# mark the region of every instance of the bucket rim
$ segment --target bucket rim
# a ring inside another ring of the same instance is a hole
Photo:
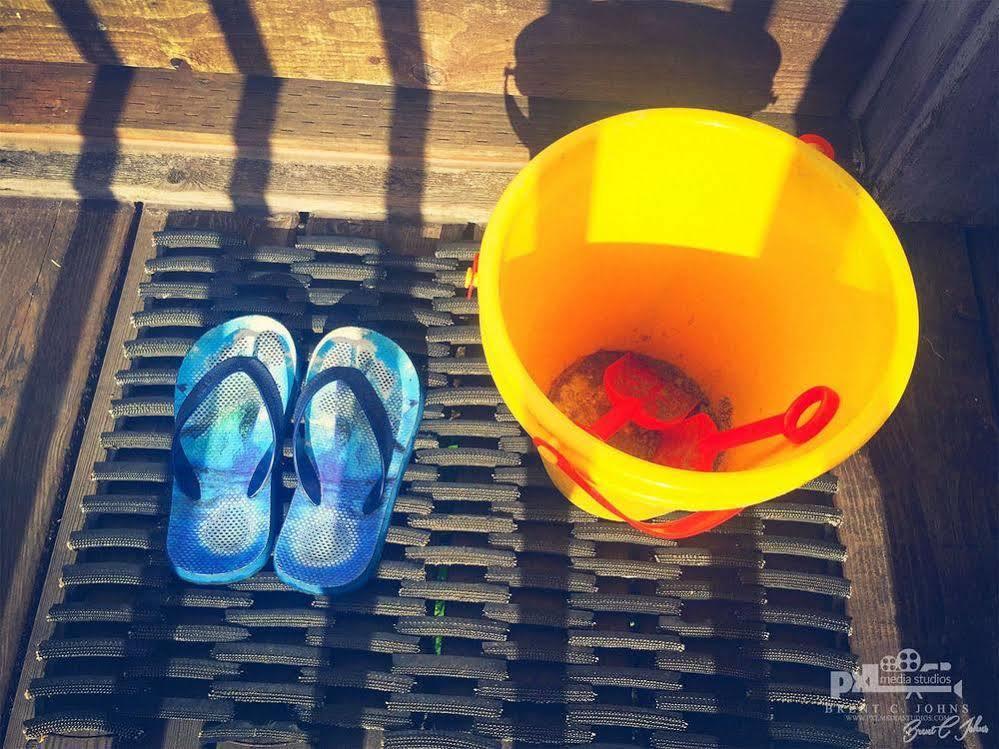
[[[844,169],[811,146],[770,125],[741,116],[704,109],[658,108],[631,111],[597,121],[561,137],[534,157],[507,186],[494,209],[482,240],[478,272],[479,319],[485,356],[500,393],[519,422],[531,433],[530,423],[537,424],[543,434],[531,434],[550,440],[576,464],[589,465],[602,477],[617,475],[628,481],[629,492],[653,503],[668,501],[656,495],[665,489],[692,506],[667,506],[662,509],[719,510],[753,505],[793,490],[840,464],[863,446],[881,428],[900,401],[914,366],[918,340],[918,306],[913,278],[905,254],[891,223],[869,193]],[[632,121],[658,122],[664,118],[684,120],[697,125],[755,131],[763,137],[792,141],[800,156],[845,188],[856,194],[861,215],[881,228],[885,241],[876,245],[886,261],[894,294],[894,311],[897,333],[887,366],[887,375],[868,396],[869,405],[859,410],[830,440],[773,465],[729,471],[699,472],[654,464],[610,447],[564,415],[539,387],[521,362],[502,317],[499,289],[500,245],[515,217],[519,194],[548,166],[613,122]],[[508,396],[519,391],[519,399]]]

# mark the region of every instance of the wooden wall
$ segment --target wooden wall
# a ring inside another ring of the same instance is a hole
[[[25,61],[86,62],[152,68],[189,68],[204,73],[234,72],[374,84],[392,84],[434,90],[499,94],[507,86],[523,95],[644,104],[697,103],[700,91],[715,90],[708,102],[718,103],[717,88],[731,92],[733,111],[795,112],[821,115],[839,113],[877,51],[903,0],[602,0],[410,0],[210,0],[79,0],[49,3],[44,0],[6,0],[0,7],[0,57]]]
[[[999,8],[999,0],[936,0],[916,3],[904,15],[893,43],[888,45],[851,105],[851,115],[859,119],[867,163],[863,173],[882,207],[893,219],[908,221],[936,221],[999,226]]]

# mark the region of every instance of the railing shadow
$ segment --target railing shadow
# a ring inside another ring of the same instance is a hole
[[[245,76],[232,135],[236,153],[228,188],[231,201],[235,209],[268,213],[267,190],[271,168],[271,138],[276,118],[283,81],[277,77],[252,9],[246,0],[211,0],[211,9],[224,36],[227,47],[237,67]]]
[[[96,286],[101,265],[83,251],[85,244],[101,240],[115,220],[115,197],[111,184],[119,158],[115,131],[132,84],[133,72],[120,66],[121,61],[103,27],[87,0],[53,0],[50,5],[84,60],[99,64],[77,127],[81,140],[71,183],[79,196],[77,215],[57,281],[38,336],[39,348],[46,348],[45,355],[36,354],[25,377],[25,385],[13,416],[10,441],[0,461],[0,492],[10,502],[23,504],[23,510],[7,515],[3,535],[4,554],[0,554],[0,580],[10,580],[25,544],[47,544],[41,558],[46,559],[51,541],[27,531],[32,512],[31,506],[43,478],[43,450],[62,416],[57,409],[68,382],[87,316],[91,290]],[[51,515],[59,518],[71,476],[75,453],[82,437],[82,419],[89,410],[94,388],[88,387],[76,409],[75,425]],[[25,616],[21,650],[30,625],[29,614],[35,610],[47,565],[43,563],[34,572],[34,594],[27,611],[8,611],[5,593],[0,615],[6,623]],[[10,705],[17,680],[12,679],[2,705]],[[102,343],[98,341],[95,362],[103,360]],[[3,729],[10,712],[3,710]],[[112,295],[110,310],[116,306]]]

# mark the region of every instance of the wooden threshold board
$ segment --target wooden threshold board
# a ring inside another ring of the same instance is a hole
[[[634,108],[628,105],[479,94],[445,93],[371,85],[316,81],[250,78],[238,75],[5,61],[0,67],[0,193],[55,196],[99,195],[168,206],[225,209],[247,207],[371,218],[399,217],[438,222],[485,221],[507,184],[531,156],[558,138],[587,123]],[[793,134],[815,131],[832,140],[843,166],[854,170],[855,134],[846,119],[743,112]],[[712,106],[710,95],[700,106]],[[713,105],[724,110],[723,99]]]
[[[101,348],[106,313],[112,301],[121,262],[127,251],[134,207],[109,203],[0,198],[0,271],[4,292],[0,297],[0,498],[0,604],[0,714],[6,710],[10,683],[19,670],[23,631],[29,626],[45,562],[43,557],[73,448],[80,444],[85,406],[93,389],[92,368]]]

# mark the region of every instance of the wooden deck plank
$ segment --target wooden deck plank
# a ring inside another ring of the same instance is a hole
[[[79,439],[78,420],[93,384],[89,375],[102,337],[106,313],[126,245],[133,213],[131,206],[2,198],[0,202],[0,274],[5,292],[0,297],[0,496],[0,579],[5,583],[0,595],[0,690],[5,706],[11,677],[16,675],[23,634],[37,591],[39,569],[68,459]]]
[[[966,233],[969,252],[979,306],[979,316],[984,327],[984,334],[990,366],[990,375],[992,383],[994,409],[999,413],[999,228],[974,228]]]
[[[92,402],[97,406],[90,410],[76,464],[45,579],[40,602],[35,612],[26,655],[16,688],[15,699],[8,723],[4,747],[23,746],[22,723],[31,713],[31,704],[25,697],[25,690],[32,679],[41,673],[42,665],[34,656],[39,643],[51,635],[54,626],[46,620],[46,614],[52,603],[63,597],[59,582],[63,567],[74,554],[66,545],[70,532],[79,527],[82,521],[81,499],[93,489],[90,473],[93,464],[104,451],[100,444],[100,434],[113,428],[114,419],[104,407],[119,389],[113,378],[116,371],[126,366],[123,344],[132,333],[130,316],[140,305],[138,294],[134,292],[143,276],[145,262],[154,252],[152,233],[164,226],[167,216],[166,210],[148,209],[142,213],[123,288],[132,292],[123,294],[118,305]]]
[[[920,304],[921,323],[920,346],[910,385],[894,415],[859,457],[844,465],[839,502],[846,515],[840,532],[852,558],[847,567],[855,592],[850,606],[857,626],[854,641],[862,662],[875,663],[898,646],[917,649],[927,662],[950,661],[954,678],[964,680],[964,701],[971,716],[982,714],[986,723],[996,726],[994,677],[998,658],[992,646],[999,599],[995,572],[999,567],[999,504],[996,497],[997,435],[984,340],[977,308],[963,232],[953,225],[903,225],[899,232],[912,268]],[[897,635],[891,624],[893,606],[896,613]],[[895,738],[884,746],[902,746]]]
[[[5,58],[51,62],[89,62],[155,68],[315,78],[430,89],[498,94],[504,90],[504,67],[514,66],[513,81],[525,95],[615,101],[646,106],[651,96],[695,94],[706,87],[725,88],[727,109],[737,109],[749,97],[773,111],[821,114],[839,113],[870,61],[901,4],[895,0],[856,3],[845,0],[759,0],[736,3],[726,0],[696,0],[692,2],[552,3],[548,0],[422,0],[407,5],[373,0],[312,0],[291,5],[275,0],[215,5],[228,10],[221,18],[211,4],[190,0],[143,6],[96,0],[83,4],[49,6],[36,0],[8,0],[0,12],[0,36]],[[707,61],[706,49],[727,51]]]
[[[308,211],[319,215],[367,218],[404,217],[419,222],[485,221],[506,185],[535,152],[579,126],[631,108],[621,104],[528,99],[481,94],[442,94],[426,97],[378,86],[317,81],[278,81],[244,98],[248,78],[236,75],[192,75],[174,71],[136,70],[117,76],[106,69],[98,79],[93,65],[48,65],[5,62],[0,80],[0,192],[46,196],[115,195],[119,200],[226,210],[236,206],[264,207],[269,211]],[[848,170],[854,132],[845,120],[749,112],[753,117],[789,132],[817,131],[830,139]],[[89,152],[87,169],[79,173],[76,166],[80,150]],[[722,101],[709,98],[702,105],[722,107]]]

